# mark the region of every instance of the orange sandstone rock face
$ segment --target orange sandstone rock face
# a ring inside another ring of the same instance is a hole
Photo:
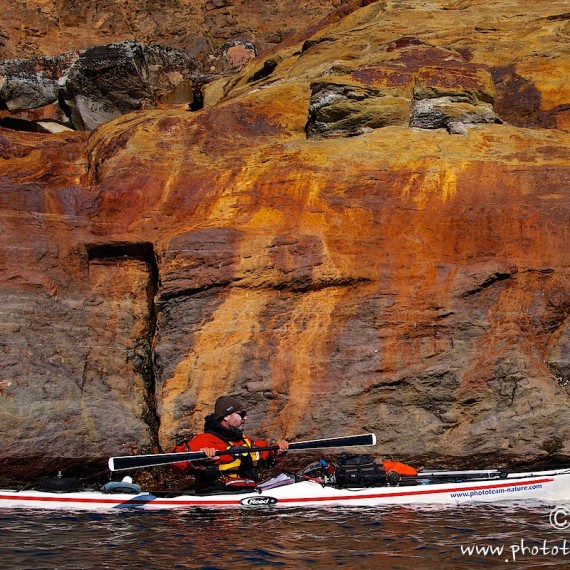
[[[219,100],[198,113],[164,110],[132,113],[104,125],[89,135],[23,135],[2,130],[2,158],[3,324],[6,340],[0,387],[4,403],[0,421],[7,443],[3,453],[8,460],[34,456],[42,468],[65,456],[71,463],[172,445],[177,438],[201,430],[202,419],[220,393],[236,394],[251,406],[249,432],[292,439],[375,431],[382,443],[379,453],[417,461],[487,457],[486,462],[568,456],[570,349],[569,221],[568,190],[570,133],[564,128],[568,102],[568,60],[562,49],[567,28],[563,1],[481,3],[466,0],[419,5],[411,2],[376,2],[245,68],[243,73],[217,91]],[[40,426],[39,417],[49,418],[49,431]]]

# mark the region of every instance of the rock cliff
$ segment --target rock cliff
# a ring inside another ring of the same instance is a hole
[[[242,57],[250,58],[249,49],[260,55],[317,22],[336,9],[346,9],[353,5],[370,3],[370,0],[308,0],[292,6],[290,0],[129,0],[99,0],[95,3],[88,0],[0,0],[0,9],[3,15],[0,24],[0,58],[28,58],[40,56],[54,56],[61,53],[85,49],[116,42],[135,41],[145,44],[159,44],[183,50],[190,56],[206,63],[210,71],[223,71],[240,65]]]
[[[139,111],[118,117],[89,133],[36,134],[0,129],[1,347],[0,412],[5,470],[14,474],[96,463],[108,456],[168,448],[176,439],[198,431],[217,394],[237,394],[250,405],[250,432],[276,437],[322,437],[372,431],[379,436],[378,454],[418,462],[505,463],[569,457],[570,326],[569,185],[570,101],[567,6],[560,0],[374,2],[322,25],[245,66],[237,76],[216,81],[205,88],[205,108],[195,112],[172,109]]]

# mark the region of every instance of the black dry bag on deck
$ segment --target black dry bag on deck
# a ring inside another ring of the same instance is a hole
[[[335,465],[335,474],[336,486],[341,487],[367,487],[384,485],[386,481],[385,473],[382,467],[376,463],[371,455],[352,455],[344,453],[337,458]]]

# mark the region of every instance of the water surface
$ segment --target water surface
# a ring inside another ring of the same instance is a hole
[[[350,508],[265,510],[193,510],[189,511],[88,513],[6,510],[0,512],[0,559],[4,568],[37,570],[48,569],[179,569],[312,568],[337,568],[423,570],[469,568],[568,568],[570,563],[570,530],[555,530],[548,521],[552,506],[544,504],[506,503],[500,505],[417,507]]]

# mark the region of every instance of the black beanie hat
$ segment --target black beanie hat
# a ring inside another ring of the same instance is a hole
[[[214,413],[214,417],[218,420],[223,418],[226,416],[238,411],[244,410],[245,406],[241,402],[235,398],[230,396],[222,396],[217,399],[215,404]]]

